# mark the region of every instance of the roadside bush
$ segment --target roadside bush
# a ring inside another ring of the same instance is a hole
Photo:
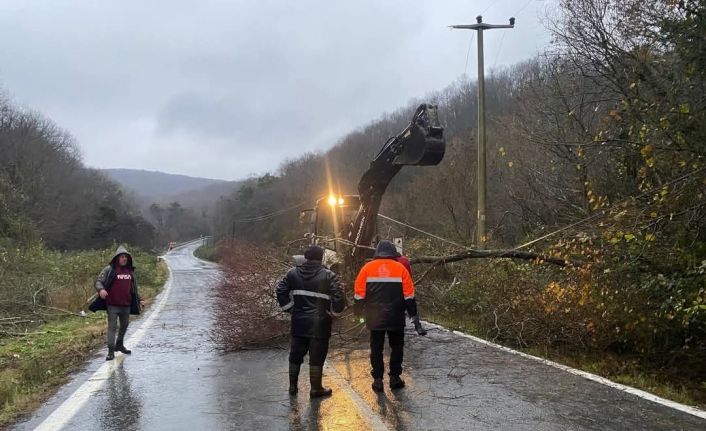
[[[225,272],[225,281],[218,286],[215,294],[216,308],[215,314],[216,320],[213,338],[218,346],[225,352],[262,346],[282,341],[288,335],[289,315],[280,311],[276,300],[275,289],[277,283],[284,275],[290,266],[289,262],[274,253],[271,248],[266,248],[255,244],[238,242],[224,242],[219,245],[221,264]]]
[[[218,262],[219,256],[219,249],[217,245],[204,245],[198,248],[197,248],[194,254],[197,258],[208,261],[214,262]]]

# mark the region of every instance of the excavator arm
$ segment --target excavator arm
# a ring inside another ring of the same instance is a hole
[[[389,184],[404,165],[417,166],[426,166],[439,164],[443,158],[445,151],[445,141],[442,128],[438,119],[437,106],[429,104],[422,104],[417,109],[410,124],[400,133],[388,140],[370,164],[369,168],[363,175],[358,185],[360,204],[357,214],[348,231],[348,239],[353,245],[350,257],[356,262],[362,262],[370,253],[370,247],[376,231],[376,220],[382,198]]]

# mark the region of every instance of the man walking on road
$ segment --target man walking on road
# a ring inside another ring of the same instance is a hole
[[[298,391],[298,379],[304,356],[309,352],[310,378],[311,386],[310,397],[314,398],[332,395],[332,390],[322,386],[323,367],[327,354],[331,335],[332,317],[340,315],[346,307],[346,301],[339,280],[335,273],[322,265],[324,250],[317,246],[311,246],[304,252],[305,263],[290,269],[277,286],[276,291],[278,302],[283,311],[291,313],[291,346],[289,358],[289,393],[294,396]]]
[[[138,315],[144,303],[139,296],[132,257],[124,246],[120,246],[111,260],[109,265],[104,268],[99,275],[95,285],[98,296],[90,307],[90,311],[106,310],[108,323],[107,339],[108,353],[105,360],[113,360],[115,350],[129,355],[132,351],[127,349],[124,344],[124,338],[129,324],[130,314]]]
[[[388,338],[391,351],[389,370],[390,379],[389,384],[391,389],[403,388],[406,384],[401,378],[403,357],[405,316],[405,309],[413,322],[418,335],[425,335],[426,331],[421,326],[414,297],[415,291],[410,273],[403,264],[397,261],[399,254],[391,242],[383,240],[378,243],[373,259],[362,267],[355,281],[355,304],[354,309],[356,316],[365,316],[366,325],[370,332],[370,358],[372,369],[371,373],[373,378],[372,389],[377,392],[381,392],[385,389],[383,383],[384,367],[383,352],[386,333]]]

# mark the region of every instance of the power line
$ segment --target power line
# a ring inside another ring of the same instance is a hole
[[[499,0],[492,0],[489,4],[481,13],[481,15],[483,14],[491,8]]]
[[[577,226],[599,218],[606,215],[610,207],[599,212],[580,220],[544,235],[533,240],[513,248],[510,250],[520,250],[536,243]],[[669,186],[685,180],[699,173],[706,171],[706,167],[693,171],[669,181],[654,188],[635,196],[628,197],[612,205],[612,208],[616,207],[631,200],[639,199],[644,197],[664,188],[665,186]],[[406,223],[378,213],[379,217],[406,227],[428,236],[436,239],[440,241],[460,247],[466,250],[472,250],[471,248],[453,241],[436,235]]]
[[[378,212],[378,216],[386,220],[396,223],[400,225],[408,228],[436,239],[453,245],[461,248],[468,249],[468,247],[460,244],[451,240],[438,236],[411,225],[407,223],[400,221],[384,215]]]
[[[529,4],[534,0],[529,0],[513,15],[517,15],[529,6]]]
[[[496,65],[499,58],[500,54],[502,50],[504,39],[507,33],[505,32],[503,32],[499,46],[495,57],[493,65],[493,69],[494,69]]]
[[[307,204],[307,202],[305,201],[294,206],[272,212],[252,217],[235,220],[233,220],[233,223],[237,223],[256,222],[268,220],[275,217],[286,213],[295,209],[297,209]]]
[[[472,47],[475,36],[475,31],[470,38],[468,47],[467,54],[464,71],[464,75],[466,75],[470,56],[470,52]]]
[[[562,232],[577,226],[604,216],[610,208],[606,208],[597,213],[571,224],[516,247],[515,250],[527,247],[533,244]],[[685,180],[698,173],[706,171],[706,168],[700,168],[656,187],[652,189],[635,196],[628,197],[612,205],[611,207],[615,207],[628,202],[628,201],[638,199],[646,196],[664,188],[665,187]]]

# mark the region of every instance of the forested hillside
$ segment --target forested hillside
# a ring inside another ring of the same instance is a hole
[[[122,241],[145,247],[151,247],[154,239],[154,229],[150,223],[144,220],[123,195],[117,185],[96,171],[85,167],[81,160],[79,149],[71,136],[50,120],[37,113],[16,107],[6,98],[0,97],[0,189],[0,241],[21,241],[41,240],[48,246],[61,249],[100,248]]]
[[[543,55],[486,77],[489,130],[488,223],[490,248],[511,248],[541,237],[528,248],[558,257],[586,263],[581,268],[564,270],[510,262],[446,265],[422,283],[427,311],[482,334],[520,347],[577,351],[584,355],[627,355],[664,378],[676,380],[703,402],[706,383],[706,214],[706,1],[700,0],[562,0],[550,24],[555,43]],[[333,189],[352,194],[362,173],[387,138],[397,133],[410,121],[416,101],[350,134],[324,154],[309,154],[283,163],[277,172],[249,180],[237,193],[221,203],[217,231],[240,239],[282,244],[300,238],[305,229],[298,225],[297,211]],[[404,168],[391,185],[383,200],[382,213],[467,246],[478,245],[474,237],[476,205],[476,83],[462,80],[424,99],[438,104],[448,143],[444,161],[436,167]],[[409,254],[446,254],[458,248],[385,223],[380,228],[381,236],[405,235]],[[602,370],[611,375],[622,371]]]

